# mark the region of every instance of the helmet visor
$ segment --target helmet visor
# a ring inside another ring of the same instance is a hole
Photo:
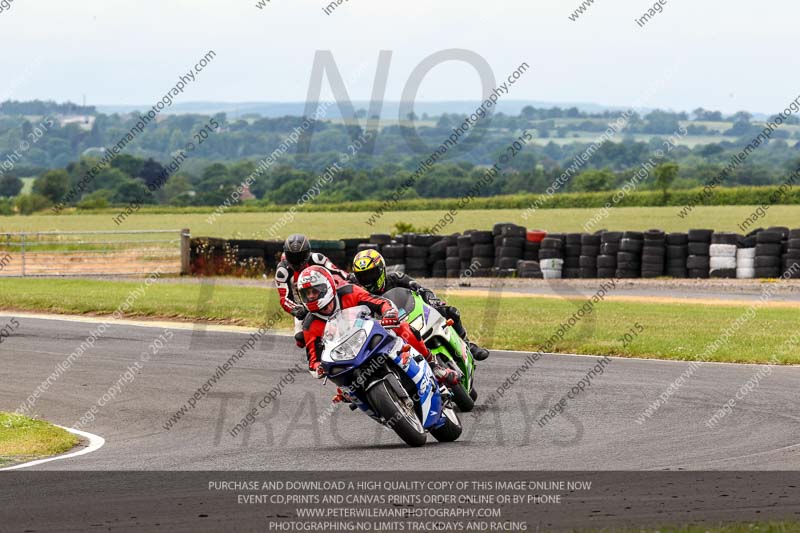
[[[377,267],[355,273],[356,277],[361,285],[371,291],[379,291],[383,289],[385,278],[385,270],[382,268]]]
[[[310,304],[322,299],[327,295],[328,287],[327,283],[322,283],[299,289],[299,294],[301,301],[305,304]]]
[[[310,255],[309,249],[304,251],[296,252],[285,252],[286,259],[291,266],[296,267],[303,265],[308,262]]]

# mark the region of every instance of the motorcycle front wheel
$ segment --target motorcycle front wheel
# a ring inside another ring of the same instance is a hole
[[[387,425],[409,446],[416,447],[424,445],[427,439],[427,434],[416,414],[413,403],[410,399],[399,398],[392,388],[384,380],[372,387],[367,393],[368,401],[375,411],[387,421]],[[397,379],[390,375],[387,379]]]

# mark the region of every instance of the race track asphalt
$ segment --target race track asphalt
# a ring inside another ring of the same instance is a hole
[[[690,367],[689,363],[611,358],[604,363],[604,372],[558,416],[541,427],[538,419],[598,363],[597,357],[546,355],[534,363],[503,396],[479,415],[463,414],[464,433],[457,443],[439,444],[432,437],[424,448],[411,449],[366,417],[341,406],[327,410],[334,390],[304,372],[287,381],[287,370],[305,359],[289,337],[268,334],[222,375],[218,369],[249,340],[248,332],[214,331],[188,325],[111,323],[100,338],[37,399],[30,414],[70,427],[96,405],[96,420],[80,428],[103,437],[107,444],[93,453],[0,474],[0,501],[13,503],[0,507],[0,531],[270,531],[289,531],[287,523],[299,519],[302,506],[277,503],[242,505],[235,491],[210,490],[210,480],[414,480],[485,481],[574,479],[592,481],[590,492],[562,491],[563,503],[501,505],[500,530],[571,531],[575,528],[800,519],[799,419],[796,411],[799,368],[711,364],[700,365],[656,412],[639,424],[643,411]],[[18,316],[20,326],[0,344],[0,410],[13,411],[98,327],[99,322]],[[478,368],[478,388],[485,398],[519,368],[527,354],[497,351]],[[761,371],[761,379],[714,428],[707,427],[706,421]],[[216,383],[168,430],[167,421],[217,372]],[[457,519],[422,522],[423,531],[468,530]],[[259,411],[254,422],[234,438],[230,431],[255,406]],[[140,358],[159,335],[170,340],[147,362]],[[278,399],[262,410],[257,405],[283,379]],[[411,521],[403,521],[395,529],[384,527],[381,531],[410,531]],[[481,506],[462,504],[444,507],[467,511]],[[339,530],[324,523],[318,531]]]
[[[304,356],[288,336],[266,335],[228,371],[169,429],[164,429],[169,420],[249,338],[246,333],[171,328],[172,339],[127,382],[122,377],[167,325],[125,325],[112,323],[101,337],[40,396],[29,413],[65,426],[73,426],[94,404],[97,408],[96,420],[80,428],[103,437],[107,444],[95,453],[34,467],[46,470],[373,470],[378,465],[395,465],[404,470],[452,469],[461,470],[792,470],[800,468],[800,416],[796,408],[800,368],[748,365],[702,364],[651,417],[640,423],[643,411],[684,372],[691,372],[689,363],[612,358],[584,392],[568,401],[564,412],[541,427],[538,420],[592,369],[600,358],[583,356],[545,355],[522,374],[505,395],[480,414],[461,414],[465,432],[457,443],[439,444],[431,436],[423,452],[406,447],[394,434],[341,404],[328,411],[335,389],[304,372],[285,379],[289,367],[302,368]],[[0,410],[14,411],[85,339],[98,323],[22,317],[19,326],[0,346]],[[526,354],[498,351],[477,370],[478,405],[522,364]],[[713,429],[705,423],[761,370],[762,379]],[[255,421],[233,438],[229,433],[254,406],[258,411]],[[283,379],[284,385],[276,401],[262,409],[257,403]],[[99,407],[103,395],[116,388],[113,399]],[[464,458],[453,462],[454,452]]]

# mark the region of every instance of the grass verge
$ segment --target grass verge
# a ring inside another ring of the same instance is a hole
[[[556,352],[630,356],[678,360],[697,360],[706,347],[721,338],[723,332],[745,313],[746,307],[734,305],[705,306],[697,304],[604,301],[597,304],[594,311],[579,321],[551,349]],[[528,350],[542,349],[559,328],[584,304],[585,300],[541,298],[513,298],[470,296],[454,296],[447,299],[460,309],[466,326],[475,341],[497,349]],[[209,278],[209,284],[157,283],[140,292],[124,316],[201,321],[249,326],[259,325],[278,308],[276,290],[216,284]],[[69,314],[88,314],[111,315],[142,283],[71,279],[1,279],[0,284],[0,309]],[[782,364],[800,364],[800,355],[796,347],[784,346],[800,322],[800,308],[777,308],[764,307],[747,320],[708,357],[707,361],[765,363],[773,359]],[[291,328],[290,316],[284,313],[275,327],[286,330]]]
[[[0,467],[9,466],[14,464],[52,456],[68,451],[78,443],[79,439],[71,433],[44,421],[31,419],[26,417],[10,413],[0,412]]]

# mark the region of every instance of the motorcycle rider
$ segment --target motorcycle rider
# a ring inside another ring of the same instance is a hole
[[[450,386],[457,384],[461,377],[458,372],[440,365],[413,329],[406,323],[400,321],[397,309],[389,300],[370,294],[360,286],[342,282],[338,283],[327,269],[319,266],[309,266],[300,273],[297,282],[297,289],[300,300],[308,313],[303,322],[303,331],[308,359],[309,371],[318,378],[325,377],[320,360],[323,345],[322,338],[328,319],[336,311],[362,305],[366,306],[376,315],[381,315],[380,324],[386,328],[392,328],[394,332],[425,357],[438,381]]]
[[[280,298],[280,304],[284,310],[294,316],[294,338],[298,347],[302,348],[306,345],[303,336],[303,320],[308,313],[299,300],[296,290],[296,283],[299,275],[307,266],[315,265],[324,268],[343,281],[347,280],[347,273],[338,268],[323,254],[311,252],[310,242],[306,236],[301,234],[292,234],[285,241],[281,258],[276,268],[275,275],[275,282]]]
[[[381,254],[377,250],[370,249],[359,252],[354,258],[350,280],[362,286],[371,293],[381,295],[391,289],[398,287],[409,289],[419,294],[426,303],[433,307],[445,317],[453,321],[453,327],[457,333],[468,345],[475,360],[482,361],[488,358],[490,354],[488,350],[470,341],[462,322],[460,314],[457,308],[448,305],[436,296],[434,292],[424,287],[412,278],[401,272],[386,272],[385,262]]]

